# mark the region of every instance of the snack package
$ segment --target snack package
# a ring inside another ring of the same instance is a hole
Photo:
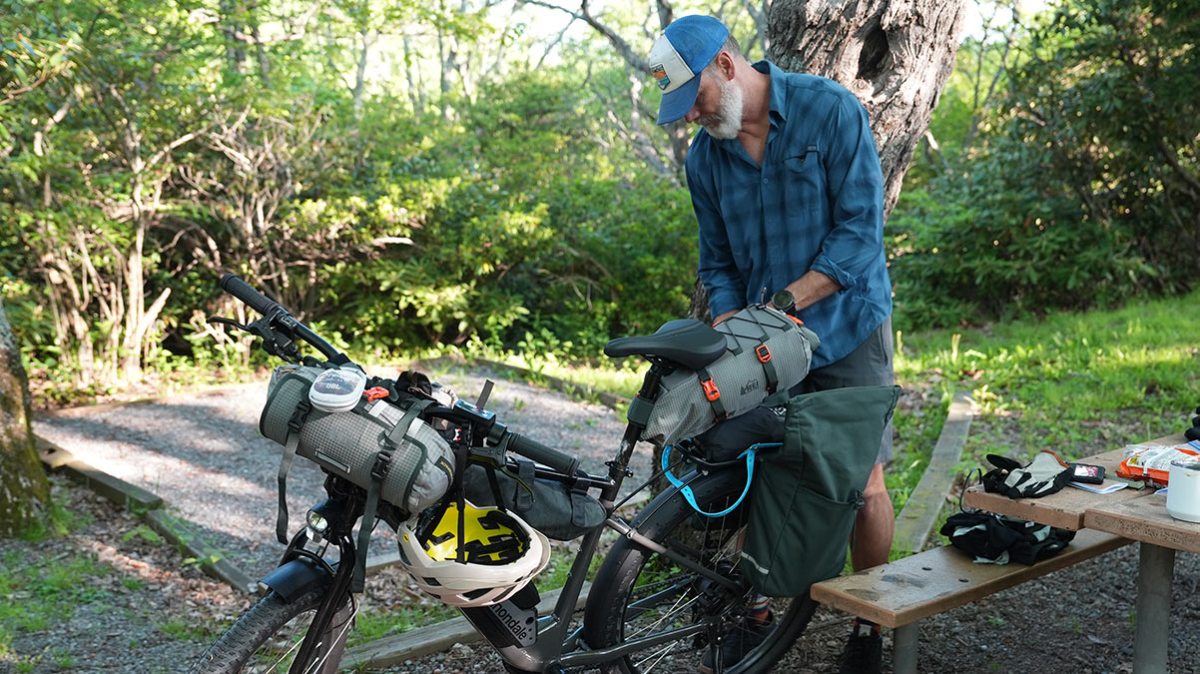
[[[1182,459],[1194,459],[1200,456],[1200,452],[1185,445],[1169,445],[1138,444],[1125,446],[1124,457],[1117,469],[1117,476],[1128,479],[1145,480],[1157,486],[1167,486],[1169,479],[1170,464],[1174,461]]]

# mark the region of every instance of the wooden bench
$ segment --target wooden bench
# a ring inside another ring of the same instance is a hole
[[[918,624],[921,619],[959,607],[997,592],[1086,560],[1130,543],[1130,539],[1087,529],[1078,532],[1071,544],[1056,556],[1031,566],[1014,563],[1004,565],[976,564],[964,553],[949,546],[933,549],[850,575],[819,582],[812,586],[811,595],[815,601],[894,630],[893,666],[896,674],[910,674],[916,672]]]

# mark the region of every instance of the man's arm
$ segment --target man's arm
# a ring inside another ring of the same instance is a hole
[[[793,296],[796,310],[801,310],[818,302],[841,290],[841,286],[829,276],[820,272],[811,270],[785,287]]]
[[[883,180],[881,167],[866,112],[852,95],[847,94],[831,119],[831,141],[824,161],[834,226],[822,244],[821,250],[807,273],[788,286],[797,300],[798,309],[810,305],[840,290],[853,288],[883,253]]]
[[[708,183],[694,172],[689,154],[689,162],[685,166],[688,186],[699,228],[699,261],[698,274],[707,291],[711,313],[718,318],[714,324],[739,310],[744,304],[745,291],[744,284],[736,268],[724,221],[716,205]]]

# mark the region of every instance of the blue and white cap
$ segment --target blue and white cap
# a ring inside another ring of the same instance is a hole
[[[657,120],[660,125],[673,122],[685,116],[693,106],[698,93],[701,71],[712,62],[729,36],[729,31],[720,21],[710,16],[692,15],[678,18],[668,26],[655,42],[649,56],[650,71],[663,94]]]

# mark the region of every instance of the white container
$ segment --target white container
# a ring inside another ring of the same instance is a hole
[[[317,376],[309,391],[309,399],[315,409],[330,413],[336,413],[348,411],[354,408],[364,392],[366,381],[365,375],[357,369],[344,368],[346,369],[327,369]]]
[[[1191,522],[1200,522],[1200,460],[1175,460],[1170,464],[1166,504],[1166,509],[1173,518]]]

